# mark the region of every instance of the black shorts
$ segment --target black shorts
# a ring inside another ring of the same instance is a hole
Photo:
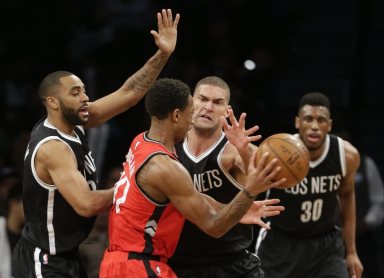
[[[343,238],[340,230],[335,230],[326,234],[317,237],[305,238],[298,238],[292,237],[272,227],[272,229],[266,232],[265,229],[260,229],[259,238],[266,237],[261,241],[260,246],[256,246],[257,253],[261,260],[261,266],[265,273],[265,278],[324,278],[349,278],[348,271],[345,259],[345,251]]]
[[[87,274],[79,262],[78,252],[71,252],[61,255],[51,255],[43,250],[34,246],[23,238],[21,238],[15,246],[12,257],[12,269],[13,277],[18,278],[52,277],[88,278]]]
[[[231,261],[226,261],[221,264],[210,265],[207,261],[207,266],[179,267],[173,267],[173,269],[176,274],[178,278],[225,278],[260,278],[264,277],[264,274],[260,267],[260,261],[258,257],[254,254],[248,251],[244,251]]]

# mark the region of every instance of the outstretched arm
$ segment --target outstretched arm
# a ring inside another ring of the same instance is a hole
[[[252,205],[246,213],[240,220],[239,222],[243,224],[256,224],[268,230],[270,229],[270,226],[265,223],[262,218],[270,217],[278,215],[285,209],[284,206],[279,206],[280,200],[278,199],[267,199],[269,200],[258,201],[254,201]],[[220,203],[211,197],[203,193],[202,195],[216,211],[220,211],[225,205],[225,204]]]
[[[140,101],[159,75],[175,48],[177,39],[177,27],[181,16],[177,13],[174,20],[171,9],[163,9],[161,13],[157,13],[158,28],[158,32],[153,30],[151,32],[158,47],[157,51],[144,65],[144,66],[126,80],[122,86],[116,91],[104,97],[89,103],[89,111],[90,115],[89,120],[85,127],[88,128],[100,125],[104,123],[113,117],[125,111]]]
[[[245,224],[256,224],[268,230],[270,229],[270,226],[265,223],[261,218],[265,218],[275,216],[280,214],[285,209],[284,206],[282,206],[276,205],[281,201],[278,199],[267,199],[269,200],[258,201],[254,201],[252,206],[251,207],[243,217],[240,221],[240,223]]]
[[[223,130],[228,140],[237,150],[238,154],[235,158],[234,164],[237,168],[242,169],[245,173],[248,166],[250,157],[251,157],[252,153],[257,147],[251,143],[257,141],[261,139],[261,135],[251,135],[259,130],[259,126],[254,126],[249,129],[245,130],[245,122],[246,114],[242,113],[240,116],[239,121],[235,118],[234,113],[230,108],[228,117],[230,121],[229,125],[225,117],[221,117],[221,122]]]
[[[223,206],[218,211],[216,206],[212,206],[194,187],[190,176],[186,169],[179,163],[174,161],[170,161],[170,158],[163,156],[156,156],[149,161],[143,168],[138,176],[138,181],[146,192],[154,199],[159,200],[156,196],[163,195],[163,199],[169,199],[178,210],[182,214],[190,221],[196,225],[203,231],[213,237],[220,237],[235,225],[236,225],[243,216],[253,204],[254,200],[250,196],[254,196],[270,188],[277,186],[286,181],[284,179],[271,183],[281,169],[277,164],[276,158],[267,164],[266,162],[267,154],[265,154],[256,168],[251,162],[248,170],[249,175],[243,191],[239,192],[230,203]],[[251,157],[255,159],[255,153]],[[169,178],[171,174],[172,179]]]
[[[57,140],[51,140],[39,146],[34,163],[38,177],[47,184],[51,184],[56,186],[58,190],[64,198],[78,214],[84,217],[90,217],[106,210],[112,204],[113,192],[113,188],[105,190],[90,190],[90,187],[87,181],[77,168],[76,158],[73,152],[67,144]]]

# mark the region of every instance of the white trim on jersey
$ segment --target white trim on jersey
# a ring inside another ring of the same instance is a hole
[[[259,231],[258,235],[256,239],[255,248],[255,254],[257,255],[258,252],[260,248],[262,242],[265,238],[268,232],[267,228],[261,227]],[[267,224],[269,227],[271,223],[269,220],[266,224]]]
[[[83,125],[77,125],[77,126],[83,134],[84,136],[85,134],[85,130]]]
[[[38,150],[41,145],[51,140],[57,140],[62,142],[66,144],[71,150],[73,152],[72,148],[70,147],[68,143],[61,139],[60,137],[56,136],[49,136],[40,141],[36,146],[31,156],[31,167],[32,173],[35,179],[39,185],[48,190],[55,189],[56,187],[56,185],[46,183],[39,178],[36,171],[35,166],[35,157]]]
[[[316,168],[319,164],[323,162],[327,155],[329,151],[330,145],[330,138],[328,134],[325,139],[325,143],[324,150],[320,157],[317,159],[313,161],[310,161],[310,168]]]
[[[341,167],[342,172],[342,176],[345,177],[347,173],[346,159],[345,152],[344,140],[342,138],[338,137],[337,138],[339,145],[339,151]]]
[[[47,211],[47,227],[48,235],[49,247],[49,251],[51,255],[55,255],[56,253],[55,237],[55,233],[53,223],[53,218],[54,202],[55,190],[49,190],[48,194]]]
[[[184,141],[182,145],[183,149],[186,154],[194,163],[198,163],[206,157],[213,151],[214,151],[217,146],[221,141],[225,135],[222,131],[222,133],[220,137],[215,144],[214,144],[209,148],[202,154],[197,157],[192,154],[188,148],[187,139],[187,137]]]
[[[44,122],[44,126],[48,128],[56,130],[60,135],[69,140],[80,144],[81,146],[81,141],[79,137],[75,131],[75,133],[76,137],[69,135],[61,131],[51,124],[49,123],[47,119]],[[83,133],[84,129],[80,126],[78,126]]]

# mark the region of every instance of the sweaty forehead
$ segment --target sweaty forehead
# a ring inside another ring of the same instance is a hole
[[[311,116],[316,117],[320,116],[330,118],[330,113],[328,109],[324,106],[320,106],[304,105],[301,109],[299,113],[299,116]]]
[[[201,96],[207,98],[211,100],[217,100],[224,99],[227,101],[229,97],[229,95],[228,91],[220,87],[212,85],[204,84],[202,84],[197,87],[195,91],[194,96]]]

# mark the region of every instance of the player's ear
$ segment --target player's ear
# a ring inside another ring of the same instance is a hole
[[[229,116],[229,112],[232,108],[232,106],[231,105],[227,105],[227,110],[226,108],[225,115],[224,114],[225,118],[228,118]]]
[[[57,110],[58,108],[58,101],[56,97],[51,96],[47,96],[46,98],[46,102],[47,106],[48,106],[52,109]]]
[[[333,123],[332,119],[329,119],[328,133],[329,132],[331,132]]]
[[[172,117],[174,122],[179,122],[180,118],[180,111],[179,109],[175,109],[172,113]]]
[[[295,119],[295,128],[298,129],[299,129],[299,120],[300,120],[298,116],[296,116]]]

